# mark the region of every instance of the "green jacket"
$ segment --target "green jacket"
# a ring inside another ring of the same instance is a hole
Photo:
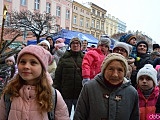
[[[55,72],[54,87],[60,91],[64,99],[78,99],[80,92],[82,88],[82,69],[81,69],[83,57],[84,56],[82,52],[81,51],[77,52],[74,52],[70,50],[67,50],[64,54],[60,59],[58,63],[57,68]]]

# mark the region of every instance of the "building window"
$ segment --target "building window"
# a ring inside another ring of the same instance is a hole
[[[106,27],[106,32],[108,35],[108,27]]]
[[[95,9],[92,9],[92,13],[95,14]]]
[[[26,0],[21,0],[20,3],[21,1],[21,5],[26,6]]]
[[[13,0],[8,0],[6,1],[11,2]]]
[[[110,29],[110,35],[112,35],[112,29]]]
[[[83,22],[83,18],[80,18],[80,26],[83,26],[84,20]]]
[[[95,28],[95,20],[92,20],[91,26],[94,28]]]
[[[104,23],[101,23],[101,30],[104,30]]]
[[[100,27],[100,23],[101,22],[97,21],[96,26],[97,29],[101,28]]]
[[[85,10],[81,9],[81,12],[84,13],[84,11]]]
[[[39,10],[40,2],[40,0],[35,0],[34,7],[35,10]]]
[[[51,11],[51,5],[48,1],[46,4],[46,13],[50,13]]]
[[[89,15],[89,12],[86,12],[87,15]]]
[[[86,28],[89,28],[89,20],[87,20],[86,23]]]
[[[73,19],[73,24],[76,24],[77,22],[77,16],[74,16]]]
[[[104,14],[102,14],[102,18],[104,18]]]
[[[66,10],[66,19],[69,19],[70,17],[70,11],[68,10]]]
[[[58,6],[57,5],[56,12],[56,16],[59,16],[60,17],[61,12],[61,8]]]
[[[97,11],[97,16],[100,17],[100,12]]]

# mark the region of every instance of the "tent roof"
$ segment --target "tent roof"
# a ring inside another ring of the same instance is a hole
[[[63,29],[61,31],[54,35],[53,36],[54,41],[55,40],[60,37],[65,38],[66,39],[66,43],[69,44],[70,39],[75,38],[73,37],[78,37],[79,39],[83,41],[83,40],[87,40],[89,44],[90,43],[97,44],[98,43],[98,39],[96,39],[93,35],[85,33],[74,31]]]

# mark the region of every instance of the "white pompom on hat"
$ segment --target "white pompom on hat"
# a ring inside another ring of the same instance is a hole
[[[138,71],[137,76],[137,82],[138,84],[139,77],[145,75],[146,75],[152,78],[153,81],[155,85],[159,84],[157,82],[157,72],[153,67],[151,64],[145,64],[145,66]]]
[[[125,66],[124,70],[125,68],[125,77],[128,70],[128,64],[126,58],[120,54],[116,53],[111,53],[107,55],[103,61],[103,62],[101,66],[101,72],[104,73],[104,71],[109,64],[110,63],[115,60],[118,60],[123,62]]]

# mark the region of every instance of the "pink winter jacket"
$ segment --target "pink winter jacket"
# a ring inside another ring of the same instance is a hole
[[[39,105],[36,102],[35,98],[36,96],[35,91],[35,87],[33,86],[28,85],[24,85],[20,90],[20,97],[13,98],[13,100],[11,106],[10,112],[8,118],[8,120],[48,120],[48,117],[47,112],[43,112],[41,113],[39,109]],[[57,90],[56,89],[57,93],[57,100],[55,112],[55,120],[70,120],[67,107],[59,91]],[[3,95],[0,100],[0,120],[6,120],[6,116],[5,105]]]
[[[86,53],[85,53],[82,63],[82,77],[85,78],[93,79],[95,76],[96,75],[101,71],[101,65],[105,57],[105,56],[101,51],[100,49],[95,48],[91,50],[90,50]]]

